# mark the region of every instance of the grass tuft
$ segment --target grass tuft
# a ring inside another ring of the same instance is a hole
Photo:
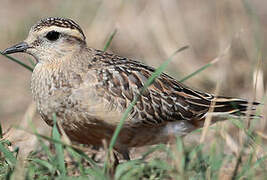
[[[58,166],[59,171],[61,175],[65,176],[66,174],[66,170],[65,166],[64,157],[63,145],[60,143],[56,143],[55,146],[56,155]],[[56,141],[61,141],[61,137],[57,127],[56,116],[57,115],[53,114],[53,122],[54,122],[53,126],[52,135],[53,139],[58,140]]]

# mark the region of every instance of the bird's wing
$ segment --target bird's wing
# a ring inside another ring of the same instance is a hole
[[[170,121],[180,121],[178,120],[194,121],[203,119],[207,114],[211,105],[213,104],[213,111],[219,113],[234,114],[243,113],[247,108],[249,103],[245,100],[235,98],[221,97],[215,97],[211,94],[199,92],[187,87],[173,78],[164,73],[161,74],[146,90],[142,91],[146,82],[155,70],[154,68],[145,65],[139,62],[127,59],[116,55],[98,51],[95,56],[96,65],[100,63],[101,68],[95,68],[99,71],[97,73],[98,82],[97,87],[99,91],[104,92],[104,97],[123,113],[135,97],[137,101],[130,114],[131,123],[140,123],[148,125],[160,125]]]

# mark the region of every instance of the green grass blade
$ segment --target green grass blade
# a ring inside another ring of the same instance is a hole
[[[3,54],[0,50],[0,54],[6,57],[12,61],[22,66],[32,72],[33,70],[33,68],[24,63],[20,61],[15,58],[8,55]]]
[[[72,149],[75,151],[83,158],[89,162],[93,167],[93,168],[98,169],[99,168],[97,164],[82,151],[77,149]]]
[[[41,166],[42,166],[48,169],[50,173],[51,172],[54,172],[55,169],[54,169],[53,165],[48,162],[45,160],[40,159],[36,158],[31,159],[31,157],[29,160],[34,162],[40,165]]]
[[[103,51],[106,51],[110,45],[113,39],[117,32],[117,29],[115,29],[110,36],[108,40],[103,49]]]
[[[58,161],[58,166],[59,170],[62,175],[66,175],[66,169],[64,160],[64,156],[63,145],[61,144],[56,143],[55,146],[56,153],[56,157]],[[58,129],[57,130],[56,116],[57,115],[53,114],[53,119],[54,123],[52,131],[52,135],[55,140],[60,141],[61,141],[60,135]]]
[[[30,58],[28,58],[28,60],[33,67],[35,67],[36,63]]]
[[[187,49],[190,46],[185,46],[177,50],[165,61],[164,61],[162,65],[157,69],[156,70],[147,81],[144,86],[141,92],[141,93],[146,90],[146,88],[152,84],[153,82],[164,70],[176,54]]]
[[[112,179],[107,177],[109,176],[107,176],[101,171],[98,170],[100,169],[88,168],[86,171],[86,173],[90,176],[86,178],[88,179],[97,180],[109,180]]]
[[[267,155],[264,156],[258,159],[257,160],[254,164],[252,168],[255,169],[261,165],[262,163],[263,165],[265,161],[266,163]]]
[[[194,76],[203,71],[220,60],[228,53],[231,47],[231,44],[227,46],[217,57],[212,60],[207,64],[201,67],[192,73],[183,78],[179,80],[179,82],[183,82]]]
[[[212,65],[214,63],[209,63],[205,65],[198,69],[192,73],[183,78],[179,80],[179,82],[183,82],[189,79],[194,76],[203,71]]]
[[[2,143],[1,141],[0,143],[0,152],[2,152],[4,156],[10,165],[15,166],[17,160],[16,159],[12,152],[10,151],[6,148],[5,147]]]
[[[137,160],[131,160],[133,161],[129,161],[122,164],[119,164],[117,168],[116,167],[116,171],[114,176],[115,178],[113,179],[122,179],[124,178],[125,180],[125,177],[122,177],[128,174],[131,169],[135,169],[136,167],[140,166],[141,162]]]

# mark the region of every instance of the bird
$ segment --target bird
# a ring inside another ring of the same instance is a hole
[[[71,19],[59,17],[48,17],[40,20],[32,26],[27,37],[24,41],[4,50],[2,54],[9,54],[21,52],[33,56],[36,62],[31,79],[31,87],[33,98],[37,105],[38,110],[43,120],[49,125],[53,126],[53,114],[55,114],[63,129],[70,141],[102,147],[104,141],[110,143],[112,136],[124,113],[135,98],[136,102],[124,123],[114,146],[115,150],[122,155],[124,159],[130,160],[129,148],[145,146],[168,142],[171,136],[184,136],[196,129],[203,127],[205,119],[210,113],[213,117],[212,124],[222,119],[226,121],[228,115],[238,117],[247,115],[249,109],[255,109],[259,102],[250,102],[244,99],[220,96],[195,90],[183,84],[165,73],[161,73],[150,86],[144,89],[144,85],[156,69],[141,62],[104,51],[95,49],[87,46],[85,34],[80,26]],[[212,108],[212,112],[208,111]]]

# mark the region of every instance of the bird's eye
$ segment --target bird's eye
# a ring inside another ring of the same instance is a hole
[[[60,33],[56,31],[51,31],[47,33],[45,37],[49,40],[52,41],[57,41],[55,40],[59,39]]]

